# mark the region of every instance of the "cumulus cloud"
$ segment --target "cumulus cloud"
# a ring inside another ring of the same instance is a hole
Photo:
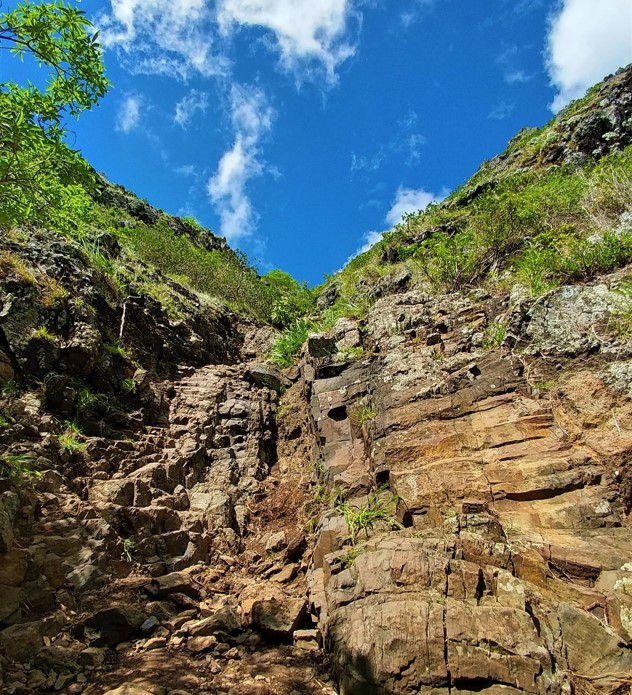
[[[275,114],[263,91],[257,88],[233,85],[230,99],[231,117],[235,135],[233,146],[222,155],[217,170],[208,183],[208,191],[210,198],[220,217],[220,228],[222,235],[232,242],[252,234],[257,222],[257,216],[246,191],[247,181],[264,173],[265,165],[261,158],[259,145],[262,137],[270,131]]]
[[[391,227],[401,222],[404,214],[414,212],[425,209],[432,202],[439,202],[445,198],[447,192],[443,191],[439,196],[423,189],[412,189],[399,186],[395,198],[389,211],[386,216],[385,220]]]
[[[110,11],[101,13],[95,21],[101,30],[100,40],[105,47],[116,49],[125,67],[132,73],[159,74],[178,77],[185,80],[193,74],[208,76],[227,73],[227,61],[213,50],[212,14],[206,0],[110,0]]]
[[[177,103],[174,117],[174,121],[184,129],[193,117],[197,111],[204,113],[208,107],[208,101],[207,94],[193,89]]]
[[[632,62],[632,0],[562,0],[557,10],[551,17],[548,36],[547,67],[551,83],[558,92],[550,107],[554,114],[571,101],[584,95],[586,89],[609,73]]]
[[[276,40],[282,67],[302,77],[310,73],[319,66],[330,82],[336,81],[336,68],[355,53],[355,46],[351,36],[349,24],[352,16],[352,0],[246,0],[217,0],[217,18],[220,29],[224,35],[229,35],[239,26],[259,27],[272,32]]]
[[[142,98],[137,95],[132,95],[127,96],[119,106],[116,119],[115,127],[117,131],[128,134],[140,126]]]

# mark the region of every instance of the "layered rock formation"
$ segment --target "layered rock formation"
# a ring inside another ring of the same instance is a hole
[[[296,365],[280,373],[266,361],[275,333],[191,291],[136,259],[131,270],[114,235],[92,231],[79,245],[40,229],[2,239],[0,271],[0,690],[13,695],[50,692],[121,695],[370,695],[463,693],[563,695],[626,692],[632,675],[632,472],[632,346],[620,323],[632,314],[631,292],[621,292],[630,268],[534,296],[519,285],[489,294],[482,288],[440,295],[420,290],[406,270],[377,277],[364,289],[374,302],[362,321],[342,317],[328,334],[311,334]],[[560,121],[558,148],[541,147],[527,165],[595,158],[629,143],[630,69],[611,79],[591,113]],[[139,202],[122,189],[107,187],[103,201],[118,204],[133,220],[162,221],[175,233],[193,238],[208,251],[226,250],[224,242]],[[326,311],[340,293],[334,281],[320,297],[319,308]],[[464,206],[481,193],[474,189],[459,199]],[[420,244],[433,229],[403,241]]]
[[[604,284],[585,288],[559,288],[545,299],[546,312],[539,301],[505,308],[500,318],[511,324],[516,334],[504,338],[525,348],[482,350],[480,329],[489,323],[489,304],[467,298],[431,297],[412,292],[379,300],[368,315],[367,338],[377,357],[330,374],[331,366],[316,356],[316,369],[307,370],[326,482],[349,493],[351,511],[329,511],[322,521],[310,576],[310,597],[336,665],[341,693],[408,693],[425,691],[556,692],[578,689],[610,690],[625,683],[632,661],[629,629],[632,536],[628,522],[624,463],[632,444],[630,400],[606,386],[614,369],[621,369],[630,347],[607,338],[608,302],[614,308],[619,300]],[[349,560],[350,527],[362,511],[381,508],[367,496],[381,484],[389,487],[382,494],[382,507],[392,504],[392,521],[365,527]],[[587,356],[598,325],[605,350]],[[353,417],[369,404],[371,417],[360,425]],[[556,323],[538,342],[538,322]],[[596,295],[604,302],[585,302]]]

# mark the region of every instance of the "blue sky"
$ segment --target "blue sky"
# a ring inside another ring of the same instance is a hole
[[[169,213],[192,216],[258,261],[262,273],[277,266],[314,286],[399,220],[404,212],[416,210],[465,182],[482,161],[498,154],[521,127],[543,125],[558,110],[603,76],[632,61],[632,0],[229,0],[84,0],[79,6],[100,30],[108,76],[114,86],[98,108],[71,125],[73,143],[98,170]],[[11,58],[3,56],[2,73],[11,77]]]

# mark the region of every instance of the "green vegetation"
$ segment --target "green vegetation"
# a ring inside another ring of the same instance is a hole
[[[507,334],[507,327],[505,323],[498,320],[494,320],[488,324],[484,332],[482,343],[483,350],[490,350],[501,346]]]
[[[62,422],[63,432],[58,435],[58,443],[61,450],[69,453],[73,453],[81,451],[85,448],[86,444],[80,440],[81,432],[79,425],[75,422],[69,421]]]
[[[344,554],[339,557],[340,561],[345,568],[351,567],[354,563],[357,558],[362,552],[362,546],[353,546],[347,550]]]
[[[277,422],[285,418],[289,415],[292,410],[291,405],[287,404],[280,404],[275,413],[275,417]]]
[[[3,397],[9,397],[14,396],[18,393],[19,389],[18,383],[15,379],[11,379],[2,386],[1,393]]]
[[[103,411],[107,412],[110,408],[110,404],[109,397],[104,394],[95,392],[91,388],[86,386],[79,391],[76,402],[76,409],[77,417],[80,419],[93,415],[98,411]]]
[[[104,345],[104,350],[107,354],[119,356],[125,358],[129,357],[129,354],[126,348],[122,345],[120,341],[115,341],[115,342]]]
[[[409,214],[368,251],[353,259],[344,269],[328,280],[337,290],[336,302],[321,315],[321,324],[333,325],[340,316],[350,315],[362,319],[378,295],[375,286],[404,271],[410,276],[414,286],[433,293],[460,291],[483,285],[489,291],[505,292],[515,283],[525,284],[535,297],[559,285],[611,271],[632,261],[632,229],[621,224],[620,214],[630,211],[632,196],[632,145],[597,160],[571,156],[561,165],[547,163],[549,155],[559,147],[561,137],[582,117],[598,106],[600,90],[596,87],[543,128],[522,130],[509,144],[504,154],[484,164],[464,186],[456,190],[442,203],[429,205],[425,211]],[[494,336],[486,336],[489,348],[501,340],[499,326]]]
[[[304,319],[298,319],[294,324],[287,328],[275,342],[272,347],[269,358],[273,362],[280,367],[284,368],[290,366],[294,362],[309,334],[316,329],[316,323]]]
[[[18,455],[12,454],[3,454],[0,458],[0,479],[8,479],[15,485],[30,481],[34,478],[41,477],[41,473],[34,468],[35,456],[28,454],[22,454]]]
[[[41,90],[31,83],[24,87],[5,82],[0,85],[0,224],[8,227],[28,221],[45,221],[55,208],[67,185],[80,182],[85,186],[93,186],[96,180],[89,166],[78,155],[64,144],[65,128],[64,117],[75,116],[97,104],[109,87],[103,68],[101,50],[91,26],[82,12],[60,0],[39,4],[24,0],[13,11],[0,14],[0,48],[8,49],[18,60],[31,59],[49,71],[46,89]]]
[[[136,392],[137,386],[136,382],[131,378],[125,378],[121,383],[121,388],[124,393],[132,394]]]
[[[613,317],[614,329],[622,338],[629,338],[632,334],[632,277],[627,277],[619,283],[615,289],[626,301],[627,306],[623,308]]]
[[[376,409],[374,404],[363,404],[353,408],[350,412],[350,419],[353,424],[360,426],[364,423],[373,420],[376,416]]]
[[[5,278],[12,275],[16,277],[23,283],[27,285],[36,285],[37,283],[35,276],[26,266],[16,253],[6,251],[0,251],[0,278]]]
[[[69,291],[57,280],[48,276],[44,276],[40,281],[41,291],[40,302],[43,307],[49,309],[54,309],[60,307],[64,301],[69,297]]]
[[[33,336],[36,339],[48,342],[54,342],[55,338],[54,336],[44,325],[34,331]]]
[[[336,359],[343,361],[347,361],[351,362],[360,360],[366,357],[368,353],[363,347],[360,346],[356,347],[344,348],[338,351],[336,355]]]
[[[349,532],[347,539],[354,547],[361,532],[368,536],[368,532],[379,522],[385,524],[388,528],[403,529],[402,524],[395,519],[394,515],[399,497],[395,495],[387,495],[385,488],[380,488],[370,495],[366,503],[359,507],[350,505],[347,500],[339,501],[336,506],[337,510],[343,515]]]
[[[129,537],[124,539],[123,544],[123,550],[126,557],[129,562],[134,562],[134,554],[136,546],[136,542],[133,537]]]

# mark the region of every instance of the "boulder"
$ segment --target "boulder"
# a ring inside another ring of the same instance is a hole
[[[212,615],[202,620],[186,623],[190,637],[203,637],[215,635],[219,633],[229,634],[241,629],[241,621],[238,615],[232,608],[225,606],[217,611]]]
[[[144,616],[134,608],[121,605],[98,611],[83,622],[84,627],[98,633],[98,638],[91,642],[91,647],[114,647],[119,643],[128,641],[133,634],[138,630],[144,621]]]
[[[274,639],[291,640],[294,632],[299,626],[306,612],[307,605],[304,598],[287,597],[279,600],[275,597],[254,602],[252,608],[252,621],[255,626],[263,634]]]
[[[145,587],[145,591],[156,600],[177,593],[184,594],[194,599],[200,599],[200,592],[191,576],[185,572],[174,572],[169,574],[153,578]]]
[[[281,375],[279,371],[270,365],[266,364],[256,364],[248,366],[247,376],[256,386],[269,388],[277,392],[282,392],[291,385],[290,381]]]
[[[31,622],[14,625],[5,629],[0,632],[0,645],[8,657],[15,661],[24,661],[32,657],[42,646],[42,625],[38,622]]]

